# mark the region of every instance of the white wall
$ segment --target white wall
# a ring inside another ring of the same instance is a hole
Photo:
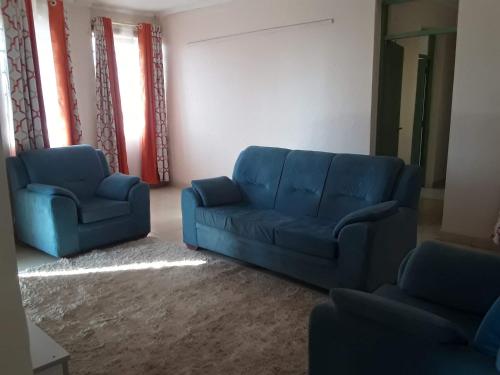
[[[496,42],[500,37],[500,2],[496,0],[481,0],[473,1],[461,0],[459,10],[454,89],[448,159],[447,182],[444,206],[443,231],[475,237],[486,238],[490,235],[500,207],[500,175],[499,171],[500,151],[500,44]]]
[[[7,152],[4,148],[4,143],[0,141],[0,251],[0,349],[0,373],[5,374],[25,375],[32,374],[29,347],[29,341],[24,310],[22,306],[17,271],[15,249],[8,188],[6,178],[4,158]]]
[[[231,173],[237,155],[245,147],[252,144],[339,152],[370,153],[373,64],[374,58],[376,1],[369,0],[239,0],[228,4],[171,15],[162,18],[168,58],[168,101],[171,169],[174,183],[185,184],[192,179]],[[194,44],[187,43],[203,39],[319,19],[333,17],[334,24],[324,23],[256,33]]]

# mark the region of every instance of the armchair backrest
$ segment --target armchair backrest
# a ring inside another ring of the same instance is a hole
[[[500,295],[500,255],[490,252],[463,248],[436,242],[425,242],[410,252],[400,266],[398,285],[406,294],[445,306],[468,312],[484,315],[493,303]]]
[[[109,173],[108,166],[103,154],[99,151],[90,146],[83,145],[29,151],[21,153],[16,157],[8,158],[7,165],[10,187],[13,192],[24,187],[30,183],[38,183],[59,186],[68,189],[74,193],[80,198],[85,198],[94,195],[98,185]]]

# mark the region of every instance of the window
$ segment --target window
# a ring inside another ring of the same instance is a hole
[[[115,48],[118,70],[118,75],[124,120],[124,125],[125,137],[129,140],[140,140],[144,129],[144,111],[142,107],[143,100],[142,95],[142,91],[141,74],[139,60],[139,52],[138,39],[134,28],[113,27]]]

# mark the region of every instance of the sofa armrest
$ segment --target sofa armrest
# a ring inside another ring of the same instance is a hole
[[[51,195],[36,193],[26,189],[21,189],[16,192],[13,198],[15,230],[18,238],[22,241],[30,245],[40,249],[52,255],[60,257],[70,255],[79,250],[77,205],[75,201],[70,197],[58,195]]]
[[[196,191],[192,188],[186,188],[182,190],[181,197],[182,222],[183,230],[183,239],[184,243],[194,247],[198,246],[196,226],[196,208],[202,205],[201,198]]]
[[[430,342],[442,344],[449,344],[466,345],[468,342],[467,338],[460,328],[448,320],[424,310],[421,310],[414,307],[372,294],[348,289],[333,289],[331,292],[331,297],[335,305],[341,310],[365,319],[370,320],[387,327],[405,334],[416,336]]]
[[[197,193],[199,195],[204,206],[208,207],[236,203],[241,202],[242,196],[238,186],[229,178],[224,176],[215,178],[199,180],[192,180],[192,187]]]
[[[42,194],[52,196],[63,196],[71,198],[75,202],[77,206],[80,206],[80,202],[77,196],[71,191],[62,187],[51,185],[36,183],[31,183],[27,185],[27,190],[28,190],[34,193]]]
[[[126,175],[121,173],[115,173],[104,178],[99,185],[96,191],[96,195],[109,199],[119,200],[124,201],[128,199],[129,192],[132,187],[140,182],[139,177]]]
[[[337,263],[338,287],[350,288],[371,291],[383,284],[395,283],[397,279],[397,273],[401,262],[410,250],[415,249],[417,236],[417,211],[410,209],[401,206],[396,213],[385,218],[370,222],[357,222],[344,226],[338,236]]]
[[[347,215],[341,219],[334,229],[334,237],[338,238],[340,231],[346,226],[358,222],[371,222],[383,219],[389,216],[396,214],[398,211],[398,202],[393,200],[381,203],[357,210]]]
[[[411,296],[423,299],[449,307],[480,315],[485,315],[500,294],[500,256],[493,252],[470,249],[432,241],[428,241],[421,244],[410,253],[401,264],[398,282],[399,287]]]

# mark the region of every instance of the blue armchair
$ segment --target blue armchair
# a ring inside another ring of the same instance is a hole
[[[29,151],[7,159],[7,170],[10,188],[16,237],[21,241],[54,256],[60,257],[69,256],[82,251],[124,240],[146,236],[150,230],[149,187],[138,178],[118,173],[110,174],[107,162],[102,152],[85,145]]]
[[[400,266],[397,285],[384,285],[371,294],[347,289],[332,289],[331,294],[332,302],[319,305],[312,312],[310,322],[310,375],[348,374],[353,375],[375,374],[486,375],[498,374],[495,364],[500,347],[500,256],[492,253],[464,249],[434,242],[426,242],[408,254]]]

